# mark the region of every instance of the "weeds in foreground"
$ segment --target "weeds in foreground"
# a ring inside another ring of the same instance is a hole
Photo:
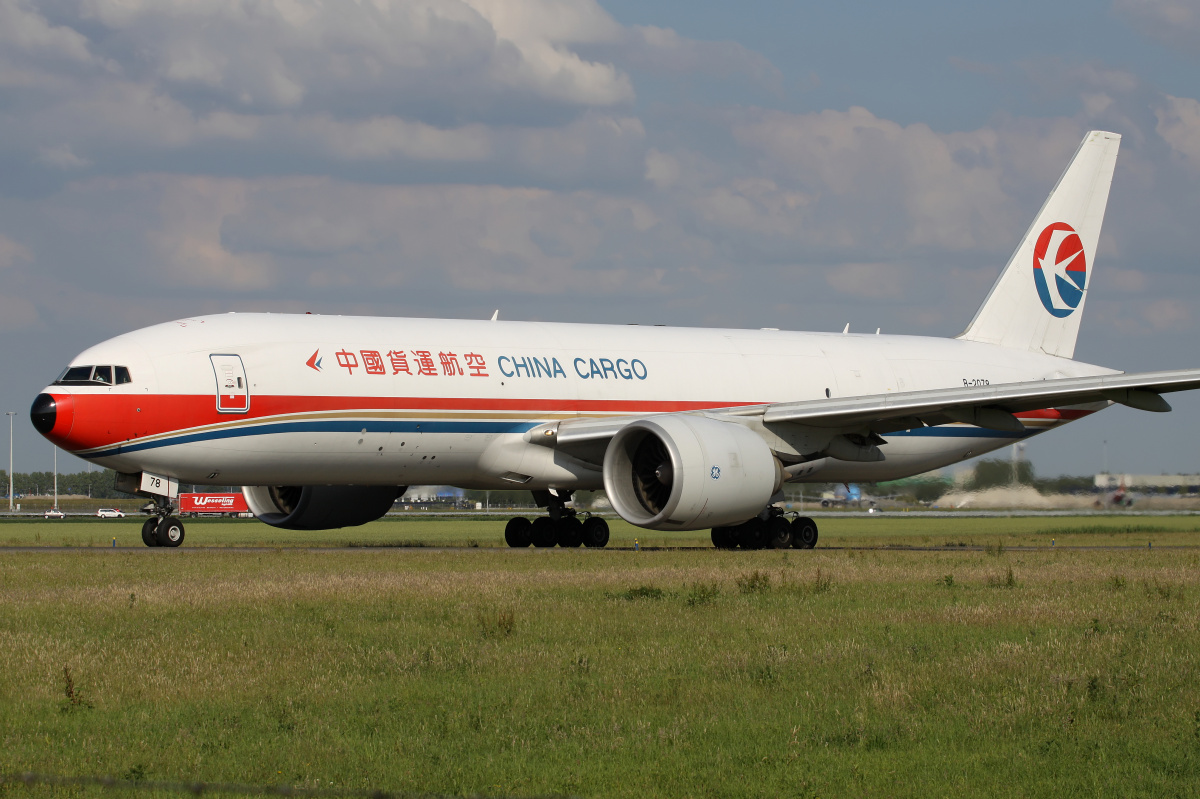
[[[814,577],[811,582],[802,581],[789,584],[784,584],[782,587],[791,593],[803,596],[808,596],[826,593],[833,589],[833,580],[818,567]]]
[[[69,712],[80,709],[90,709],[93,707],[91,703],[85,700],[76,689],[69,666],[64,665],[63,669],[64,683],[64,690],[65,700],[61,709],[64,712]]]
[[[720,589],[719,584],[715,583],[696,583],[689,586],[688,594],[685,602],[690,607],[713,604],[716,600],[720,593]]]
[[[662,589],[651,586],[643,585],[613,594],[607,594],[610,598],[627,601],[648,600],[660,600],[665,597],[665,593]]]
[[[987,581],[989,586],[1009,589],[1016,588],[1018,584],[1011,567],[1008,567],[1004,576],[990,576]]]
[[[760,570],[755,571],[736,577],[735,581],[741,594],[759,594],[769,592],[771,585],[770,577],[767,573]]]
[[[481,608],[476,611],[476,621],[481,637],[485,639],[510,637],[515,630],[515,613],[511,608],[496,610],[486,610]]]
[[[939,584],[948,588],[953,588],[955,584],[955,580],[953,574],[945,574],[938,582]]]
[[[1114,574],[1109,577],[1106,582],[1106,586],[1109,591],[1114,592],[1124,590],[1126,586],[1126,579],[1120,575]]]
[[[998,542],[995,544],[990,544],[985,547],[985,550],[988,555],[994,557],[998,557],[1004,554],[1005,548],[1002,542]]]
[[[1182,598],[1182,587],[1161,581],[1156,577],[1152,580],[1143,580],[1140,584],[1147,597],[1157,597],[1163,599]]]

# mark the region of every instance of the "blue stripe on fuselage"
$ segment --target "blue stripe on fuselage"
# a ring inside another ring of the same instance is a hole
[[[171,446],[224,439],[291,433],[352,433],[365,431],[369,433],[485,434],[521,434],[542,423],[538,421],[419,421],[359,420],[313,420],[271,423],[192,433],[184,433],[160,440],[130,443],[100,451],[77,455],[83,458],[97,458]],[[1043,431],[1031,429],[1021,434],[964,426],[943,426],[906,430],[888,433],[883,437],[990,438],[1020,439]]]
[[[365,431],[371,433],[488,434],[524,433],[541,422],[475,421],[412,421],[350,420],[317,420],[273,423],[183,434],[160,440],[126,444],[102,451],[78,455],[85,458],[95,458],[184,444],[233,438],[290,433],[358,433]]]

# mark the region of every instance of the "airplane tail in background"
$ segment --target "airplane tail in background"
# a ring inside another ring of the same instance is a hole
[[[1113,132],[1089,131],[1023,239],[960,339],[984,342],[1015,349],[1037,351],[1070,359],[1073,355],[1121,137]]]

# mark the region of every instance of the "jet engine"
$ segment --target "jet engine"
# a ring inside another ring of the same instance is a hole
[[[752,430],[737,423],[690,415],[670,415],[635,421],[621,429],[610,441],[604,458],[603,475],[606,494],[621,518],[641,527],[662,530],[699,529],[741,523],[761,513],[786,477],[766,443]]]
[[[405,491],[407,487],[387,486],[244,486],[243,494],[250,509],[260,521],[279,528],[295,530],[323,530],[362,525],[382,517],[392,506],[396,498]]]

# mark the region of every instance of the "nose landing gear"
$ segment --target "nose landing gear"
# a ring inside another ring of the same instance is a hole
[[[177,547],[181,545],[185,536],[185,529],[183,524],[178,518],[171,515],[174,510],[167,497],[155,497],[153,503],[152,516],[144,521],[142,528],[142,539],[144,544],[149,547]]]

